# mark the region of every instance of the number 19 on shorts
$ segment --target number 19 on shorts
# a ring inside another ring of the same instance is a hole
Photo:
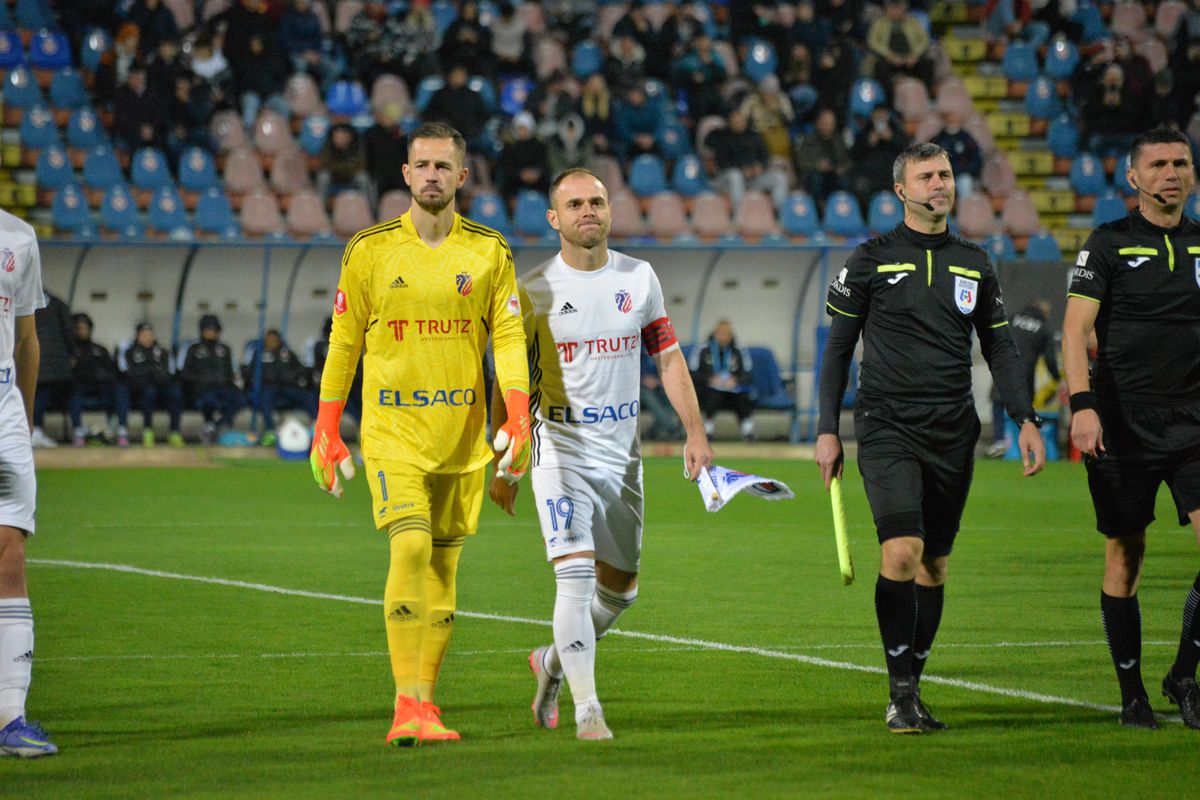
[[[549,519],[553,531],[570,530],[574,512],[574,505],[570,498],[564,496],[557,498],[548,498],[545,502],[549,512]]]

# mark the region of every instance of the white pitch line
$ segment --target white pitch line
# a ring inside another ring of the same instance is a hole
[[[190,654],[115,654],[107,655],[38,657],[38,663],[133,661],[149,662],[154,661],[187,661],[265,659],[307,659],[386,658],[389,654],[385,651],[368,652],[292,652],[270,653],[212,653]],[[464,650],[450,650],[445,656],[459,658],[501,655],[529,655],[529,647],[521,648]],[[633,651],[640,654],[669,652],[702,651],[697,647],[662,647],[658,648],[639,648]]]
[[[27,564],[101,570],[247,589],[281,595],[379,606],[379,598],[368,598],[292,589],[266,584],[154,570],[127,565],[50,559],[29,559]],[[679,645],[713,651],[736,653],[796,662],[814,666],[873,674],[887,674],[884,668],[753,646],[737,645],[693,638],[629,631],[613,628],[608,634],[673,645]],[[1088,709],[1093,711],[1116,713],[1121,710],[1119,706],[1094,703],[1072,698],[998,686],[936,675],[924,675],[921,681],[996,695],[1042,703]],[[458,611],[464,617],[549,627],[551,623],[545,620],[478,612]]]

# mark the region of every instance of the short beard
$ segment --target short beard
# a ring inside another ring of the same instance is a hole
[[[454,201],[455,194],[441,195],[438,202],[432,203],[425,201],[418,195],[413,195],[413,202],[417,204],[421,209],[433,215],[437,215]]]

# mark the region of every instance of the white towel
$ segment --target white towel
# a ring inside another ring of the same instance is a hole
[[[769,500],[779,500],[794,499],[794,494],[788,486],[778,481],[725,468],[716,464],[701,473],[697,480],[701,496],[709,513],[718,511],[739,492],[746,491],[755,496]]]

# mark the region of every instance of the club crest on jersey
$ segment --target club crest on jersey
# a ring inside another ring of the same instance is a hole
[[[472,278],[470,274],[464,272],[456,275],[455,280],[457,290],[461,296],[465,297],[469,295],[473,288]]]
[[[3,267],[3,270],[7,273],[13,272],[15,268],[15,254],[10,248],[3,248],[0,252],[0,263]]]
[[[632,309],[632,295],[628,292],[624,290],[619,290],[615,295],[616,308],[623,313],[629,313]]]
[[[957,308],[964,314],[969,314],[975,309],[977,297],[978,282],[969,278],[961,277],[955,277],[955,284],[954,295]]]
[[[334,305],[335,314],[340,315],[346,311],[347,305],[347,299],[345,293],[340,288],[335,292]]]
[[[518,295],[513,294],[508,299],[507,304],[508,312],[514,316],[521,316],[521,307]]]

